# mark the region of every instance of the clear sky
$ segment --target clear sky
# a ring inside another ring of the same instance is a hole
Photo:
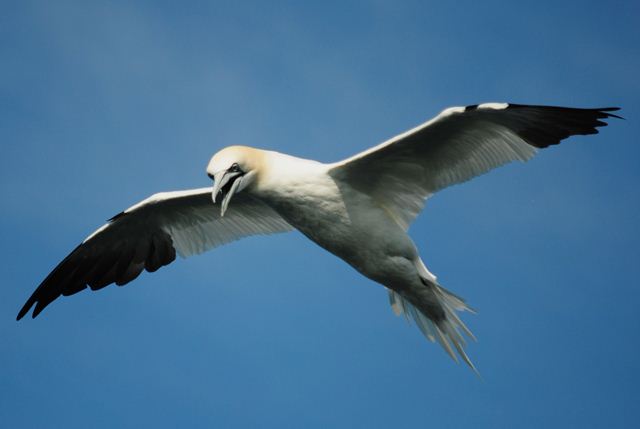
[[[0,14],[0,186],[1,200],[0,249],[0,426],[9,428],[218,427],[338,427],[451,428],[628,427],[640,420],[640,317],[639,313],[640,127],[640,2],[550,1],[523,2],[191,2],[6,1]],[[15,321],[16,313],[40,281],[80,241],[112,215],[155,192],[208,186],[205,167],[211,155],[228,144],[246,144],[326,161],[338,160],[415,126],[447,107],[493,101],[590,107],[621,106],[626,121],[615,120],[597,136],[577,137],[544,151],[530,163],[508,166],[434,196],[410,231],[428,265],[446,287],[466,298],[480,313],[464,317],[480,341],[467,349],[483,376],[481,381],[390,310],[385,291],[297,233],[246,239],[140,277],[127,286],[82,293],[56,301],[35,320]]]

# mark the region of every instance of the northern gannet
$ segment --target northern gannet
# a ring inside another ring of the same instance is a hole
[[[602,119],[621,117],[611,113],[619,108],[584,109],[499,103],[487,103],[473,106],[448,108],[434,118],[377,146],[342,161],[328,164],[265,150],[242,146],[227,146],[212,157],[206,169],[214,187],[155,194],[115,216],[89,236],[50,273],[28,299],[17,316],[18,321],[35,305],[34,318],[49,304],[61,295],[68,296],[89,287],[98,290],[112,283],[123,285],[135,279],[144,269],[153,272],[174,260],[177,253],[183,257],[197,254],[248,235],[278,233],[296,229],[323,248],[344,260],[363,275],[387,288],[393,312],[411,317],[429,340],[438,341],[449,355],[457,361],[456,353],[475,371],[466,353],[463,335],[475,339],[456,311],[473,311],[464,300],[441,286],[422,260],[414,243],[407,233],[410,224],[422,209],[427,198],[443,188],[465,181],[511,161],[527,161],[541,148],[545,148],[573,135],[596,134],[598,127],[607,125]]]

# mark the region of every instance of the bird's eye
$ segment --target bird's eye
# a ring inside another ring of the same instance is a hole
[[[236,163],[235,163],[227,170],[230,172],[239,172],[240,170],[239,165]]]

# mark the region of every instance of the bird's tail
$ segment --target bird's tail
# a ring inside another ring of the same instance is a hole
[[[418,304],[414,305],[418,300],[410,299],[395,291],[389,289],[389,296],[391,307],[397,315],[404,314],[407,319],[413,319],[424,335],[432,342],[438,342],[454,361],[458,362],[458,356],[477,373],[479,373],[464,350],[466,343],[463,334],[476,342],[475,337],[458,315],[458,311],[467,311],[475,314],[475,310],[466,304],[464,300],[438,284],[434,276],[425,269],[423,262],[419,261],[429,277],[421,275],[424,284],[429,291],[431,306],[438,305],[442,310],[442,316],[435,320],[426,315],[433,312],[421,311]]]

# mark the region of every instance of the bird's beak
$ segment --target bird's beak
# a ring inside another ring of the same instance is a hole
[[[235,173],[223,171],[214,174],[214,183],[212,191],[212,201],[215,203],[219,194],[222,194],[223,198],[221,204],[221,216],[224,216],[232,196],[237,190],[242,180],[242,173]],[[229,184],[230,182],[230,186],[226,186]]]
[[[213,182],[212,197],[213,203],[216,203],[217,196],[221,191],[222,187],[228,182],[229,178],[230,177],[226,177],[226,171],[221,171],[214,174],[212,178],[213,178],[214,184]]]

